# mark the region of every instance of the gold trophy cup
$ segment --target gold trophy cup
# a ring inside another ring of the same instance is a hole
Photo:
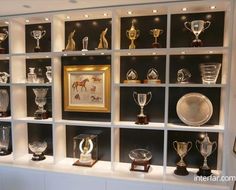
[[[151,36],[152,34],[155,40],[152,44],[152,47],[155,48],[159,48],[160,46],[161,45],[157,42],[157,38],[162,34],[163,34],[164,31],[160,29],[152,29],[151,31],[150,29]]]
[[[126,33],[127,37],[131,40],[131,44],[129,45],[129,49],[135,49],[136,47],[134,43],[134,39],[135,40],[139,37],[140,33],[140,30],[135,29],[134,23],[134,19],[132,22],[132,25],[130,29],[126,31]]]

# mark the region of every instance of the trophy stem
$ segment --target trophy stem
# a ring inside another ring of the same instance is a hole
[[[131,41],[131,44],[129,45],[129,49],[135,49],[135,46],[133,38]]]
[[[203,168],[209,168],[207,162],[207,157],[204,157],[204,161]]]
[[[155,43],[157,43],[157,37],[153,37],[155,38]]]
[[[36,48],[40,48],[39,43],[39,39],[37,39],[37,44]]]
[[[144,108],[145,107],[141,106],[140,115],[139,113],[140,116],[144,116]]]

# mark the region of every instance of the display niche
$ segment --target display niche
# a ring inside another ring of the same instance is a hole
[[[185,22],[191,22],[195,20],[201,20],[210,22],[210,25],[207,29],[207,23],[204,24],[204,28],[206,28],[206,30],[204,30],[200,33],[199,38],[202,42],[202,47],[206,47],[223,46],[224,42],[223,40],[224,38],[224,25],[225,13],[223,12],[204,12],[206,13],[176,14],[171,15],[171,35],[170,46],[173,47],[190,47],[193,45],[192,42],[195,38],[195,35],[185,27]]]
[[[1,42],[0,45],[0,54],[8,54],[9,52],[9,30],[8,26],[2,26],[4,27],[0,27]]]
[[[25,37],[26,43],[25,49],[26,53],[41,52],[51,52],[51,23],[41,23],[37,24],[29,24],[25,25]],[[38,40],[38,45],[37,43]]]
[[[62,119],[74,120],[97,121],[110,121],[111,119],[111,113],[107,113],[89,112],[85,112],[73,111],[75,112],[69,111],[65,111],[64,108],[64,87],[65,89],[64,82],[64,78],[62,77]],[[93,65],[111,65],[111,56],[66,56],[61,58],[62,66],[62,76],[65,76],[64,75],[64,69],[63,71],[64,66],[72,66]]]
[[[134,42],[136,49],[150,48],[154,48],[153,47],[155,41],[154,36],[151,31],[152,30],[157,29],[161,30],[159,35],[157,38],[158,48],[166,48],[166,44],[167,26],[167,16],[165,15],[157,15],[155,16],[147,16],[133,17],[129,17],[121,18],[121,45],[121,49],[129,49],[129,46],[131,42],[128,33],[132,26],[132,22],[137,33],[135,37],[136,38]]]
[[[200,69],[200,64],[212,63],[215,64],[220,63],[222,68],[222,61],[223,55],[221,54],[212,54],[207,55],[171,55],[170,58],[170,83],[177,83],[177,73],[182,69],[187,69],[190,73],[191,76],[188,81],[190,83],[197,83],[202,84],[201,74]],[[220,70],[216,83],[219,84],[221,83],[221,74],[222,69],[220,69]]]
[[[93,135],[97,136],[97,149],[98,155],[97,159],[99,160],[106,161],[111,161],[111,130],[110,128],[98,127],[75,126],[66,125],[66,153],[67,157],[74,158],[80,158],[80,155],[74,155],[74,151],[73,151],[75,147],[73,147],[74,145],[74,137],[75,137],[82,134],[89,135]]]
[[[112,44],[111,43],[111,19],[96,19],[94,20],[85,20],[69,21],[65,22],[65,47],[66,47],[69,41],[68,39],[72,38],[75,44],[75,50],[82,51],[80,50],[84,49],[83,45],[83,42],[82,42],[85,37],[88,37],[88,44],[86,49],[89,50],[96,50],[98,47],[101,33],[105,30],[107,29],[105,36],[108,43],[108,48],[106,49],[111,49]]]
[[[4,83],[8,83],[10,82],[10,78],[9,65],[9,60],[0,60],[0,85]]]

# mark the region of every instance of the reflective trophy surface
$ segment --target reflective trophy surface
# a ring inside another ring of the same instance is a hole
[[[2,156],[10,154],[12,152],[9,150],[10,140],[10,126],[0,126],[0,156]]]
[[[130,29],[126,31],[126,36],[131,40],[131,44],[129,45],[129,49],[135,49],[136,47],[134,43],[134,39],[135,40],[139,37],[140,33],[140,30],[135,29],[134,22],[135,22],[133,19],[132,24]]]
[[[46,110],[45,111],[44,106],[46,103],[46,97],[48,89],[49,88],[34,88],[33,91],[35,95],[35,103],[37,104],[38,108],[34,114],[34,118],[37,119],[46,119],[48,118],[48,114]]]
[[[101,32],[98,46],[99,47],[95,48],[96,50],[101,49],[108,49],[108,45],[109,47],[108,42],[108,40],[107,42],[106,36],[108,29],[107,27],[106,29]]]
[[[40,52],[41,51],[40,46],[40,39],[41,39],[45,36],[46,32],[46,30],[36,29],[38,30],[35,30],[31,31],[31,36],[35,39],[37,43],[35,49],[34,47],[34,52]]]
[[[213,173],[211,173],[211,169],[208,165],[207,162],[207,158],[217,149],[217,145],[216,141],[212,142],[210,140],[207,133],[206,132],[204,139],[202,141],[196,140],[196,147],[197,149],[201,154],[204,158],[204,162],[202,166],[200,167],[198,172],[197,173],[198,176],[209,176]]]
[[[47,71],[46,72],[46,76],[48,80],[48,83],[52,83],[52,67],[50,66],[46,66]]]
[[[159,78],[159,74],[157,70],[153,68],[150,68],[147,73],[147,79],[144,80],[144,83],[149,83],[160,84],[161,82],[161,80]]]
[[[159,48],[160,46],[160,45],[157,41],[157,39],[164,31],[160,29],[152,29],[151,31],[150,29],[150,34],[154,37],[155,41],[152,43],[152,47],[155,48]]]
[[[144,113],[144,106],[145,106],[151,101],[152,97],[152,93],[150,92],[146,93],[148,94],[133,92],[133,97],[136,104],[140,106],[141,110],[140,109],[140,113],[141,114],[137,115],[137,122],[136,120],[135,124],[148,124],[149,122],[148,123],[148,118]]]
[[[8,36],[8,31],[5,29],[4,31],[0,33],[0,54],[2,54],[6,53],[5,50],[6,49],[2,47],[2,42],[5,41],[5,40]]]
[[[220,72],[221,66],[221,64],[219,63],[206,63],[204,64],[200,64],[200,70],[202,79],[202,83],[205,84],[216,84],[217,79]]]
[[[126,74],[126,80],[124,80],[124,83],[142,83],[140,82],[142,81],[138,80],[138,76],[137,72],[133,69],[130,69]]]
[[[47,142],[45,141],[39,142],[41,141],[33,141],[35,142],[29,143],[29,149],[33,152],[33,156],[31,160],[36,161],[40,161],[46,159],[46,157],[44,155],[44,151],[46,150],[47,146]]]
[[[82,44],[83,48],[82,51],[88,51],[88,40],[89,40],[87,36],[83,38],[82,40]]]
[[[7,90],[5,89],[0,89],[0,117],[7,117],[9,115],[7,111],[9,104],[9,95]]]
[[[184,25],[186,28],[187,29],[192,32],[195,36],[195,38],[192,42],[192,46],[195,47],[199,47],[203,45],[202,41],[199,39],[199,35],[205,30],[210,27],[211,22],[210,21],[198,20],[194,20],[190,22],[185,22]]]
[[[37,83],[37,76],[35,72],[35,68],[33,67],[29,67],[29,73],[27,75],[27,82],[30,83]]]
[[[190,74],[192,73],[188,72],[190,71],[184,68],[183,68],[179,70],[178,69],[177,76],[177,82],[180,83],[189,83],[189,81],[192,75]]]
[[[10,76],[7,72],[0,72],[0,83],[7,83],[8,79]]]
[[[180,157],[181,158],[179,162],[177,163],[176,170],[173,172],[177,175],[179,175],[184,176],[189,174],[189,173],[186,168],[187,166],[183,159],[185,157],[192,147],[192,142],[182,142],[174,141],[173,144],[173,146],[177,153]]]

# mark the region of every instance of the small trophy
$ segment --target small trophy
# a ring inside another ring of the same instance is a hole
[[[199,38],[199,36],[201,33],[202,32],[208,28],[209,28],[209,27],[211,23],[210,21],[198,20],[194,20],[191,22],[185,22],[184,25],[189,31],[193,32],[194,36],[195,34],[195,38],[192,42],[192,46],[195,47],[199,47],[203,45],[202,41]]]
[[[217,147],[217,143],[214,141],[215,142],[211,142],[209,138],[207,133],[206,133],[204,138],[203,141],[196,140],[196,147],[201,154],[204,158],[204,162],[203,166],[200,167],[198,172],[197,173],[198,176],[210,176],[212,174],[211,171],[211,170],[207,163],[207,158],[215,151]],[[200,147],[198,147],[198,145],[199,143]]]
[[[8,79],[10,76],[7,72],[0,72],[0,83],[7,83]]]
[[[75,51],[75,42],[73,38],[75,33],[75,29],[74,31],[70,33],[68,37],[68,41],[66,47],[63,51]]]
[[[33,67],[29,67],[29,73],[27,75],[27,82],[30,83],[37,83],[37,76],[35,72],[35,68]]]
[[[124,83],[142,83],[140,82],[142,81],[138,80],[138,76],[137,72],[133,69],[130,69],[126,74],[126,80],[124,80]]]
[[[88,51],[88,37],[87,36],[82,39],[82,44],[83,48],[82,51]]]
[[[8,37],[8,32],[5,28],[3,31],[3,32],[0,33],[0,54],[4,54],[5,52],[5,47],[4,49],[1,45],[4,40]]]
[[[150,31],[151,35],[154,35],[152,36],[156,39],[155,40],[152,44],[152,47],[155,48],[159,48],[160,46],[160,45],[157,41],[157,39],[164,31],[160,29],[153,29],[151,30]]]
[[[97,135],[87,134],[81,134],[73,138],[73,157],[76,158],[77,158],[79,154],[79,159],[72,165],[78,166],[82,166],[91,167],[96,163],[98,158],[97,139]]]
[[[135,49],[136,47],[134,43],[134,39],[135,40],[139,37],[140,33],[140,30],[136,30],[134,24],[135,21],[133,19],[132,24],[132,25],[130,29],[126,31],[126,33],[127,37],[131,40],[131,44],[129,45],[129,49]]]
[[[39,29],[31,31],[31,36],[35,39],[36,39],[37,44],[35,48],[34,47],[34,52],[40,52],[40,47],[39,43],[40,39],[44,37],[46,33],[46,30],[42,30],[41,28],[42,28],[41,26],[40,29]]]
[[[186,168],[187,166],[183,159],[185,157],[192,147],[192,142],[182,142],[174,141],[173,144],[173,146],[177,153],[180,157],[181,158],[179,162],[177,164],[176,170],[173,172],[177,175],[185,176],[189,174],[189,173]]]
[[[10,145],[10,138],[11,140],[10,133],[11,129],[10,126],[0,126],[0,156],[10,155],[9,154],[11,153],[10,147],[9,149]]]
[[[146,93],[148,94],[133,92],[133,96],[135,103],[141,107],[140,113],[141,114],[137,115],[137,122],[136,120],[135,124],[148,124],[148,119],[146,115],[144,113],[144,106],[145,106],[151,101],[152,97],[152,93],[150,92]],[[149,99],[147,98],[149,95]]]
[[[46,119],[48,118],[48,114],[46,110],[45,111],[44,106],[46,103],[47,102],[46,97],[48,89],[49,88],[34,88],[33,91],[35,95],[35,102],[38,106],[38,111],[37,109],[35,113],[34,114],[34,119]]]
[[[177,75],[177,82],[179,83],[183,83],[184,84],[189,83],[189,81],[192,75],[191,74],[187,69],[183,68],[183,69],[178,70]]]
[[[0,89],[0,117],[7,117],[9,114],[7,110],[9,105],[9,95],[7,90],[5,89]]]
[[[108,28],[105,29],[105,31],[104,29],[100,35],[99,43],[97,48],[95,48],[96,50],[103,49],[108,49],[108,42],[106,38],[106,34],[108,30]]]
[[[145,83],[160,84],[161,82],[160,78],[159,80],[159,75],[157,70],[153,68],[152,68],[148,70],[147,75],[147,79],[144,80],[144,84]]]

